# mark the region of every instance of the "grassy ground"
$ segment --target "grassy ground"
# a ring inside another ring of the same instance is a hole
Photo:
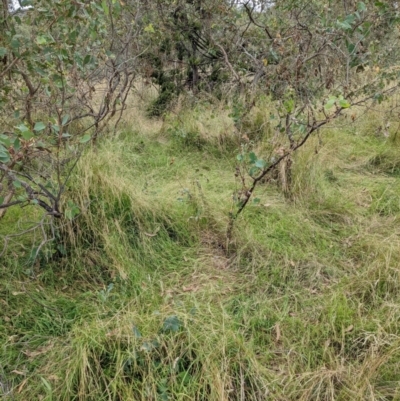
[[[134,110],[118,136],[104,141],[81,161],[68,195],[82,207],[80,216],[64,230],[66,256],[41,257],[29,264],[29,236],[21,239],[24,250],[14,245],[0,263],[0,396],[7,400],[255,400],[400,400],[400,179],[400,155],[394,133],[389,139],[378,133],[379,114],[364,117],[351,124],[344,118],[332,128],[323,131],[298,154],[294,162],[292,199],[286,199],[275,185],[261,185],[256,193],[261,203],[250,205],[238,221],[227,253],[226,232],[235,184],[236,139],[228,110],[198,105],[194,110],[169,116],[163,124],[145,119],[142,114]],[[13,230],[18,217],[30,210],[14,209],[1,221],[1,233]],[[254,118],[264,118],[261,107]]]

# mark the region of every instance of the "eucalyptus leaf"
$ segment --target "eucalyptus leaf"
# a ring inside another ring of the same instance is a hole
[[[9,151],[2,151],[0,148],[0,162],[2,163],[6,163],[10,162],[11,158],[10,160],[10,156],[8,152]]]
[[[255,163],[255,167],[260,168],[258,169],[263,169],[265,168],[267,164],[264,160],[260,159],[258,159]]]
[[[66,116],[65,114],[62,120],[62,124],[63,126],[66,125],[67,122],[69,121],[70,117],[67,113]]]
[[[171,317],[166,318],[163,324],[162,330],[164,333],[175,332],[179,331],[182,325],[179,319],[176,315],[169,316]]]
[[[38,131],[37,132],[44,130],[46,127],[46,126],[43,122],[36,122],[34,127],[34,131]]]
[[[133,333],[136,338],[140,338],[142,337],[141,333],[137,327],[138,326],[133,325],[133,328],[132,326]]]
[[[22,185],[20,181],[16,180],[15,179],[12,183],[14,187],[14,188],[18,189],[22,188]]]
[[[16,127],[20,132],[24,132],[29,131],[29,129],[25,124],[21,124]]]
[[[249,155],[249,159],[250,163],[255,163],[257,161],[257,157],[255,153],[254,152],[250,152]]]
[[[83,144],[86,143],[91,140],[91,135],[87,134],[85,135],[81,138],[79,142]]]
[[[30,130],[26,131],[25,131],[21,133],[21,136],[27,141],[31,139],[34,135]]]

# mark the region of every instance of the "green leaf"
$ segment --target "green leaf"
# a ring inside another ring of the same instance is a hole
[[[91,135],[89,134],[87,134],[85,135],[81,138],[79,142],[83,144],[86,143],[91,140]]]
[[[179,331],[179,330],[181,327],[181,323],[179,319],[176,315],[174,315],[165,319],[164,323],[163,324],[162,330],[164,333],[175,332]]]
[[[153,348],[154,350],[154,347],[152,343],[150,342],[144,342],[141,347],[141,350],[148,352],[152,350]]]
[[[78,36],[79,35],[77,31],[75,30],[73,30],[69,35],[69,40],[73,43],[75,43]]]
[[[138,328],[136,327],[138,326],[133,325],[132,329],[135,337],[137,338],[141,338],[142,336]]]
[[[349,108],[351,105],[348,101],[344,99],[340,99],[339,102],[340,107],[346,109],[344,108]]]
[[[238,154],[236,157],[238,161],[242,162],[244,158],[243,155],[244,154]]]
[[[259,168],[259,169],[263,169],[265,168],[267,164],[264,160],[260,159],[259,159],[255,162],[255,166]]]
[[[105,14],[108,15],[109,13],[109,8],[106,1],[103,0],[102,3],[102,7]]]
[[[28,141],[29,140],[34,136],[33,131],[32,133],[29,129],[28,131],[25,131],[21,133],[22,138]]]
[[[36,145],[37,148],[46,148],[46,144],[42,141],[37,141],[35,145]]]
[[[74,202],[70,201],[68,201],[67,208],[65,211],[65,217],[70,220],[73,220],[76,216],[80,214],[80,209]]]
[[[149,352],[159,347],[160,345],[158,341],[156,340],[152,340],[154,341],[147,341],[142,344],[141,349],[141,350]]]
[[[351,43],[349,43],[348,42],[347,47],[349,54],[353,54],[354,53],[356,49],[356,45]]]
[[[325,105],[325,109],[327,110],[331,109],[334,105],[337,99],[336,97],[331,96]]]
[[[16,127],[20,132],[24,132],[29,131],[29,128],[24,124],[20,124],[20,125]]]
[[[53,74],[51,77],[51,78],[55,85],[59,88],[63,88],[64,84],[65,84],[64,80],[62,76],[58,74]]]
[[[22,188],[21,182],[17,180],[16,181],[12,181],[14,182],[12,183],[14,187],[14,188],[18,189]]]
[[[295,103],[293,99],[289,99],[284,102],[284,106],[287,112],[290,113],[293,111]]]
[[[373,98],[374,98],[374,100],[378,101],[379,105],[384,99],[384,97],[382,93],[376,93]]]
[[[51,385],[45,378],[41,377],[40,378],[41,380],[48,393],[53,393],[53,390]]]
[[[380,1],[376,1],[375,4],[376,7],[383,9],[385,9],[385,3],[384,3]]]
[[[4,197],[0,197],[0,204],[1,206],[4,202],[5,197],[4,199]]]
[[[253,201],[254,204],[259,204],[261,200],[259,199],[261,198],[254,198]]]
[[[155,33],[155,32],[154,28],[152,24],[148,24],[150,25],[147,25],[144,29],[145,32],[154,33]]]
[[[361,12],[367,11],[367,8],[364,2],[359,2],[357,5],[357,10]]]
[[[21,44],[19,40],[18,39],[18,38],[13,37],[10,44],[11,44],[11,47],[16,50],[20,47]]]
[[[190,384],[193,380],[193,378],[190,374],[189,372],[185,371],[181,372],[180,372],[177,377],[178,380],[181,384],[182,385],[186,386]]]
[[[3,163],[8,163],[10,161],[10,157],[8,151],[6,150],[4,151],[0,149],[0,162]]]
[[[21,147],[21,143],[19,138],[16,138],[14,141],[13,146],[15,151],[19,151]]]
[[[11,141],[9,137],[5,135],[1,134],[0,135],[0,151],[6,149],[2,146],[4,145],[6,147],[10,147],[11,143]]]
[[[254,152],[251,152],[249,155],[249,159],[250,163],[254,164],[257,160],[257,157]]]
[[[86,55],[83,61],[83,65],[85,65],[89,63],[90,62],[92,57],[90,56],[92,55],[87,54],[89,55]]]
[[[107,56],[108,57],[112,59],[115,59],[116,58],[115,54],[108,50],[105,52]]]
[[[249,170],[249,175],[252,177],[256,176],[259,171],[259,168],[254,166]]]
[[[70,117],[69,116],[68,114],[64,116],[62,120],[62,124],[63,126],[68,122]]]
[[[58,244],[56,248],[57,248],[57,249],[60,253],[61,255],[65,256],[67,255],[67,251],[65,246],[62,244]],[[35,199],[31,202],[34,204],[37,204],[38,203],[37,199]]]
[[[7,49],[3,47],[0,47],[0,57],[4,57],[7,53]]]
[[[42,35],[36,38],[36,43],[39,45],[44,45],[48,43],[48,38],[46,36]]]
[[[34,131],[38,131],[37,132],[44,130],[46,127],[46,126],[43,122],[36,122],[34,127]]]

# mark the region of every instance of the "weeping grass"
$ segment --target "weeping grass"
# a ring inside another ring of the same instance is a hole
[[[195,113],[182,113],[179,120],[166,120],[163,126],[147,122],[136,112],[116,138],[105,139],[80,162],[67,194],[81,208],[78,218],[59,227],[59,242],[64,254],[48,251],[31,266],[28,257],[28,237],[19,249],[16,243],[1,262],[0,279],[1,318],[0,323],[0,394],[7,400],[238,400],[400,400],[399,376],[400,368],[400,216],[398,168],[400,161],[397,138],[377,136],[374,122],[357,121],[351,126],[345,119],[314,138],[295,156],[291,198],[284,197],[275,184],[263,184],[257,189],[258,204],[251,204],[235,224],[231,245],[225,237],[229,214],[233,209],[232,195],[236,188],[234,174],[237,134],[227,139],[225,114],[219,121],[213,110],[198,108]],[[15,208],[1,223],[2,232],[12,231],[22,211]],[[220,126],[224,139],[205,134],[209,123],[217,133]],[[191,131],[197,135],[182,138],[178,133]],[[204,112],[206,124],[198,125]],[[257,119],[268,118],[259,112]]]

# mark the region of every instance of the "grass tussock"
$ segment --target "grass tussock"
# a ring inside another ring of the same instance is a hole
[[[258,204],[252,204],[236,222],[230,252],[227,252],[226,230],[236,184],[234,176],[238,134],[227,109],[202,104],[188,113],[183,107],[178,116],[168,116],[163,123],[145,118],[146,109],[137,104],[114,139],[104,139],[81,160],[67,194],[81,209],[75,220],[57,228],[57,240],[47,249],[43,249],[32,265],[29,258],[29,237],[18,240],[0,263],[0,300],[2,308],[0,324],[0,395],[7,400],[200,400],[208,401],[277,400],[371,400],[399,400],[400,344],[400,186],[398,178],[399,155],[395,129],[388,137],[376,134],[376,121],[363,120],[350,124],[345,118],[318,134],[294,157],[291,198],[285,197],[275,184],[262,184],[257,190]],[[261,150],[270,148],[273,134],[268,123],[268,112],[259,106],[252,117],[265,121],[265,129],[253,131],[250,141]],[[15,229],[14,223],[25,211],[17,208],[8,212],[0,227],[2,234]]]

